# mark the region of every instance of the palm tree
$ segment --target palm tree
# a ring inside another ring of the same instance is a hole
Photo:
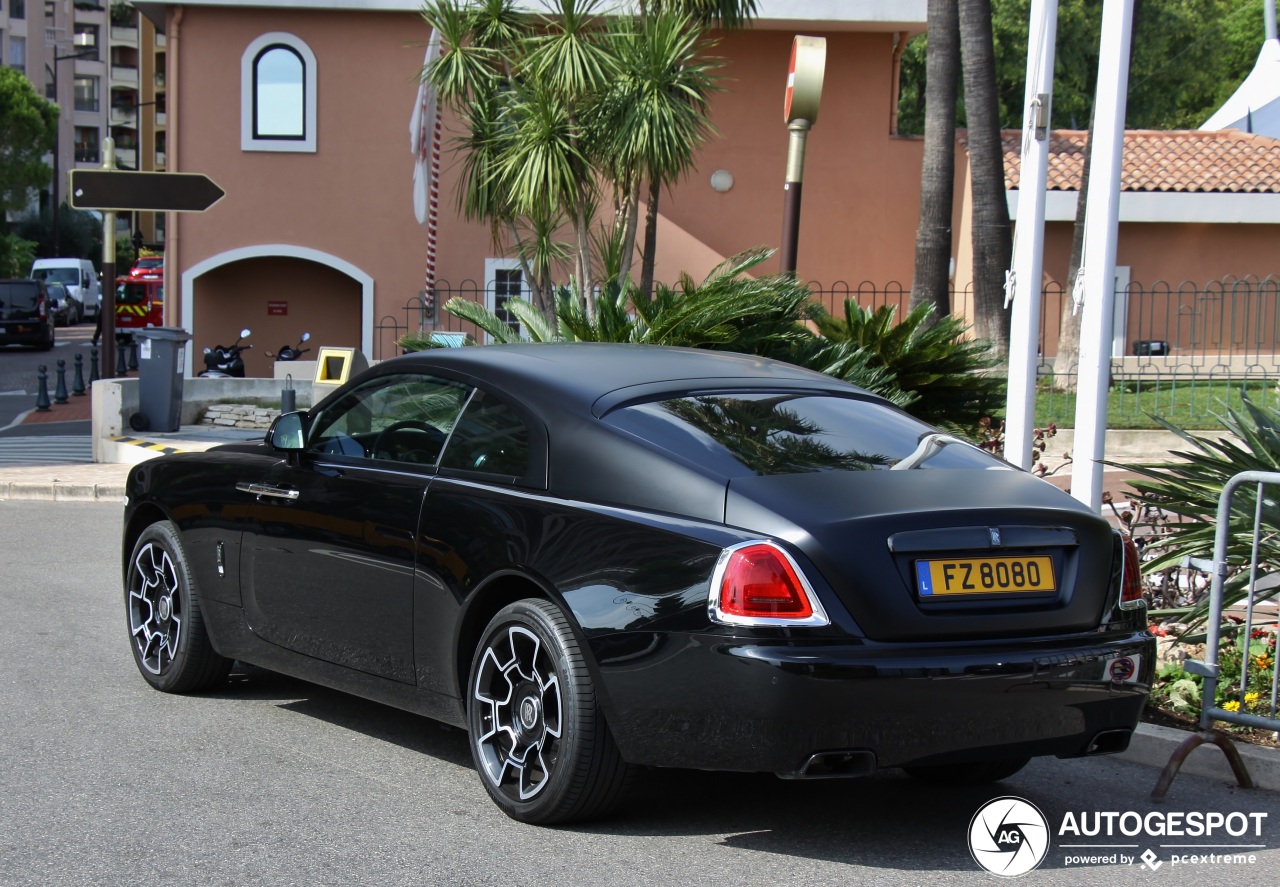
[[[731,30],[749,26],[757,11],[757,0],[639,0],[641,20],[668,11],[676,12],[701,26],[716,25]],[[673,184],[689,167],[674,169],[658,167],[644,170],[648,178],[648,186],[640,288],[646,295],[652,292],[656,251],[658,208],[662,186]]]
[[[673,11],[661,11],[641,17],[635,24],[613,29],[612,48],[621,69],[613,89],[601,106],[600,130],[611,135],[608,172],[618,191],[617,218],[619,259],[616,280],[620,288],[629,276],[637,231],[640,186],[645,178],[651,183],[646,221],[646,257],[651,257],[656,233],[656,189],[676,182],[694,166],[697,151],[713,131],[708,114],[708,99],[715,86],[715,71],[721,63],[700,54],[705,44],[704,29],[687,16]],[[651,285],[652,260],[646,264]],[[652,289],[642,284],[643,293]]]
[[[464,186],[458,200],[466,218],[490,221],[497,237],[505,233],[517,241],[530,280],[540,282],[539,292],[549,310],[549,265],[559,252],[550,240],[561,221],[567,221],[574,234],[574,277],[582,299],[588,296],[593,280],[589,227],[598,199],[597,150],[584,119],[615,80],[618,65],[605,46],[598,23],[600,0],[560,0],[550,15],[532,17],[516,12],[513,0],[484,0],[474,5],[461,0],[432,0],[423,11],[424,20],[441,35],[443,54],[422,76],[437,90],[441,102],[468,120],[468,132],[454,143],[463,154]]]
[[[949,315],[949,273],[952,239],[956,107],[960,62],[959,23],[956,0],[929,0],[926,69],[924,153],[922,165],[921,202],[916,244],[915,269],[910,301],[913,310],[923,305],[933,305],[935,317]]]
[[[979,336],[990,341],[1000,354],[1008,353],[1010,313],[1005,306],[1004,282],[1012,260],[1012,234],[1007,202],[996,76],[990,0],[959,0],[958,5],[966,116],[967,120],[973,206],[974,292],[975,328]]]

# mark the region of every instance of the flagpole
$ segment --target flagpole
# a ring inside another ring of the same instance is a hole
[[[1021,160],[1018,186],[1015,246],[1008,295],[1013,300],[1009,354],[1004,456],[1006,460],[1025,469],[1032,468],[1032,435],[1038,374],[1044,240],[1045,193],[1050,142],[1050,122],[1058,9],[1058,0],[1032,0],[1028,47]]]

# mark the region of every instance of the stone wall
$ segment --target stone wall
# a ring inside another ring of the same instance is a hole
[[[217,427],[255,429],[267,429],[275,418],[279,416],[281,410],[252,404],[213,404],[208,406],[200,420],[201,425]]]

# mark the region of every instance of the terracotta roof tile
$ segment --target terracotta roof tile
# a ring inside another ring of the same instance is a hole
[[[1179,130],[1173,131],[1131,130],[1125,133],[1121,186],[1124,191],[1223,193],[1280,193],[1280,140],[1234,130],[1214,131]],[[1054,130],[1050,137],[1051,150],[1047,186],[1049,190],[1076,190],[1079,186],[1088,132],[1076,130]],[[1005,157],[1006,184],[1011,190],[1018,187],[1020,169],[1021,131],[1007,130],[1002,133]],[[960,131],[958,138],[962,151],[967,149],[967,133]]]

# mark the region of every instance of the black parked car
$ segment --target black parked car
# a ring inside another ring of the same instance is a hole
[[[1133,560],[1106,522],[1049,484],[914,419],[861,389],[788,365],[744,356],[646,346],[577,344],[440,349],[384,361],[304,413],[282,415],[261,443],[163,457],[137,465],[129,475],[123,544],[125,601],[133,651],[143,677],[161,691],[194,692],[219,685],[236,658],[465,727],[483,784],[502,809],[519,820],[547,823],[598,816],[613,806],[637,764],[774,773],[787,778],[863,775],[888,766],[939,781],[988,781],[1012,775],[1033,755],[1081,756],[1125,749],[1148,693],[1154,658]]]
[[[55,324],[52,305],[45,283],[32,279],[9,279],[0,281],[0,345],[31,345],[42,351],[52,350],[55,340]]]

